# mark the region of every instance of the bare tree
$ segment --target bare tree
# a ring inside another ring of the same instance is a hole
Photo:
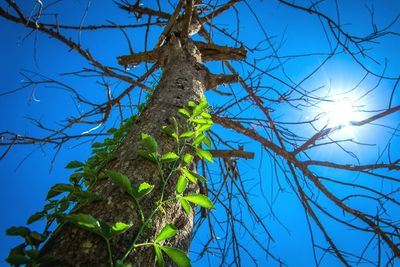
[[[346,266],[362,264],[381,266],[395,266],[399,261],[399,172],[400,168],[399,141],[399,110],[398,91],[399,73],[392,61],[386,59],[393,51],[379,49],[386,42],[399,45],[399,15],[381,22],[373,6],[362,7],[369,13],[370,21],[362,27],[352,27],[346,13],[354,6],[336,1],[199,1],[157,1],[145,7],[140,1],[115,1],[108,12],[119,14],[118,23],[96,17],[96,24],[87,24],[86,19],[94,5],[101,5],[89,0],[79,24],[64,24],[62,11],[56,7],[66,3],[37,1],[25,6],[12,0],[7,0],[0,7],[0,15],[8,26],[14,23],[29,29],[28,35],[45,35],[80,57],[76,62],[84,61],[82,68],[55,78],[33,72],[23,71],[25,83],[22,87],[1,93],[2,98],[21,90],[51,88],[66,91],[73,99],[78,112],[71,113],[59,127],[48,126],[39,119],[30,119],[43,132],[42,136],[23,135],[9,130],[1,132],[2,159],[17,145],[53,146],[57,154],[67,144],[73,144],[106,136],[112,132],[100,132],[102,126],[119,122],[124,136],[105,161],[95,162],[93,183],[85,187],[97,199],[75,205],[72,214],[88,214],[110,225],[116,222],[130,223],[130,228],[107,243],[102,238],[71,223],[62,222],[61,212],[69,212],[68,207],[52,216],[43,211],[36,218],[46,217],[48,223],[35,248],[41,248],[37,256],[43,266],[50,256],[55,258],[60,266],[98,266],[130,264],[134,266],[154,266],[157,250],[145,245],[157,238],[165,225],[174,224],[179,232],[168,240],[168,245],[188,252],[192,239],[199,259],[216,255],[221,265],[242,265],[245,258],[257,265],[262,258],[248,249],[246,244],[251,241],[271,264],[285,265],[285,255],[278,255],[273,247],[282,239],[271,229],[285,229],[281,202],[295,197],[303,208],[308,228],[314,265],[319,266],[334,258]],[[207,179],[208,183],[200,180],[188,187],[188,192],[208,195],[216,209],[187,212],[178,200],[170,201],[154,211],[154,204],[160,199],[174,197],[179,174],[175,172],[165,184],[154,164],[137,153],[143,146],[143,132],[154,137],[161,155],[176,150],[176,144],[160,126],[190,128],[181,109],[189,103],[201,103],[205,93],[212,98],[211,119],[216,125],[202,142],[211,146],[205,153],[211,153],[216,161],[212,164],[207,163],[208,156],[198,158],[188,166],[191,173],[196,171]],[[279,37],[270,35],[264,12],[273,17],[285,16],[306,17],[304,24],[316,35],[299,41],[291,39],[290,32]],[[117,42],[128,47],[130,53],[114,55],[118,59],[113,63],[101,58],[107,48],[97,43],[87,47],[84,36],[114,30],[123,38]],[[124,174],[135,184],[146,182],[154,186],[154,190],[141,201],[142,219],[129,195],[115,185],[115,179],[100,179],[113,173]],[[334,75],[326,74],[333,64],[350,63],[355,75],[346,77],[353,81],[339,90]],[[89,98],[74,80],[78,78],[91,81],[103,91],[104,99]],[[241,42],[243,20],[257,25],[257,37],[245,43]],[[259,158],[259,178],[247,177],[245,159]],[[24,244],[9,255],[24,255],[31,244],[26,240]],[[343,233],[361,239],[350,246],[343,241]],[[135,51],[132,41],[143,42],[143,51]],[[321,44],[321,50],[315,51],[308,48],[314,42]],[[62,223],[51,235],[50,223]],[[378,97],[380,104],[368,103],[368,99]],[[83,125],[89,125],[90,130],[80,133]],[[130,119],[136,110],[141,114]],[[253,5],[264,8],[257,12]],[[113,252],[110,260],[108,244]],[[355,132],[364,133],[361,139]]]

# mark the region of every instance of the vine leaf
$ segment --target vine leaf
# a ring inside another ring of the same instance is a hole
[[[179,176],[178,181],[176,187],[176,193],[179,194],[183,193],[185,190],[187,186],[188,182],[187,178],[186,178],[183,176]]]
[[[74,161],[69,162],[65,167],[65,168],[70,169],[74,169],[82,167],[86,166],[85,165],[85,164],[79,161],[74,160]]]
[[[175,153],[173,152],[169,152],[165,154],[161,157],[160,161],[164,163],[167,162],[171,162],[176,160],[180,157]]]
[[[162,252],[159,245],[155,244],[154,243],[154,247],[157,261],[159,267],[163,267],[165,266],[165,262],[163,257]]]
[[[205,137],[202,133],[198,135],[194,140],[192,144],[193,145],[195,146],[201,143],[205,138]]]
[[[68,221],[79,226],[80,227],[89,231],[97,234],[103,236],[103,232],[100,225],[100,222],[92,216],[88,214],[73,214],[66,216],[66,217]]]
[[[77,197],[80,201],[81,203],[86,202],[91,202],[98,199],[99,197],[98,195],[92,192],[88,191],[83,191],[79,188],[74,188],[76,189],[72,192],[71,193],[72,196]]]
[[[114,237],[114,236],[125,232],[130,228],[132,227],[132,224],[126,224],[122,222],[116,222],[111,228],[111,236]]]
[[[111,227],[104,222],[98,220],[92,216],[88,214],[73,214],[66,217],[69,222],[73,223],[82,228],[99,235],[105,239],[109,240],[119,234],[123,233],[129,229],[133,224],[126,224],[121,222],[117,222]]]
[[[133,197],[137,199],[138,200],[140,199],[151,192],[154,188],[154,185],[152,185],[146,182],[142,182],[138,187],[134,187],[133,193]]]
[[[171,136],[172,136],[172,135],[174,132],[172,129],[165,125],[161,126],[161,129],[167,134]]]
[[[119,260],[118,260],[115,265],[115,267],[132,267],[132,265],[130,264],[126,264]]]
[[[210,114],[206,112],[202,112],[201,115],[203,118],[207,119],[211,119],[211,115]]]
[[[190,114],[185,108],[181,108],[177,110],[179,111],[178,112],[184,116],[184,117],[189,118],[190,118]]]
[[[172,117],[172,123],[174,127],[175,130],[174,130],[178,137],[179,131],[179,125],[175,117]]]
[[[190,138],[196,134],[192,131],[188,131],[183,133],[180,135],[180,138]]]
[[[186,164],[184,165],[188,165],[192,160],[193,158],[193,155],[189,154],[185,154],[182,159],[184,160],[182,161]]]
[[[192,119],[191,121],[197,124],[206,125],[211,125],[213,124],[212,120],[208,119],[200,118],[195,118],[197,119]]]
[[[201,105],[197,105],[199,106],[194,107],[193,112],[193,117],[196,117],[200,115],[203,111],[203,107]]]
[[[173,132],[175,131],[173,130],[167,126],[166,125],[162,125],[164,126],[161,126],[162,131],[164,132],[170,136],[176,139],[177,140],[179,140],[177,132]]]
[[[24,237],[24,238],[30,234],[30,229],[26,227],[11,227],[6,230],[6,234],[12,236],[19,236]]]
[[[211,146],[211,141],[209,137],[205,136],[203,137],[205,137],[202,142],[209,148],[211,148],[212,144]]]
[[[181,170],[184,175],[193,183],[196,184],[197,182],[197,180],[199,180],[203,182],[207,182],[205,178],[202,176],[196,173],[185,168],[182,168]]]
[[[213,160],[212,154],[208,151],[201,149],[195,149],[197,155],[202,159],[204,159],[210,162],[211,163],[215,162]]]
[[[191,264],[190,260],[186,254],[186,253],[179,249],[165,246],[160,246],[161,250],[165,252],[177,265],[179,267],[190,267],[191,265]]]
[[[130,196],[135,197],[132,185],[128,177],[118,172],[109,170],[105,173],[112,179],[113,183],[119,186],[126,192],[130,195]]]
[[[189,215],[191,211],[191,209],[190,205],[186,199],[185,201],[185,199],[181,197],[178,199],[181,204],[183,209],[184,209],[185,213]]]
[[[28,225],[33,223],[33,222],[37,221],[41,219],[45,216],[46,216],[46,213],[44,212],[36,212],[36,213],[32,215],[28,218],[27,223]]]
[[[31,262],[31,261],[28,257],[23,255],[18,255],[18,254],[16,255],[11,255],[6,258],[6,261],[9,263],[13,265],[17,265],[18,266],[24,264],[30,264]]]
[[[137,154],[140,156],[146,159],[151,161],[152,162],[156,163],[158,162],[157,153],[158,152],[151,152],[144,150],[139,150],[138,149]]]
[[[175,235],[177,232],[178,231],[176,227],[172,224],[166,224],[162,230],[160,232],[154,241],[154,243],[157,243],[164,240],[169,238]]]
[[[212,124],[204,124],[202,125],[198,128],[197,129],[198,132],[201,132],[209,130],[212,126]]]
[[[103,143],[96,142],[92,144],[92,148],[100,148],[105,146],[105,144]]]
[[[150,135],[145,133],[141,133],[141,138],[146,148],[151,152],[157,152],[158,146],[158,145],[154,137]]]
[[[191,175],[193,174],[188,170],[186,168],[182,168],[181,171],[184,176],[190,181],[195,184],[197,183],[197,179],[195,175]]]
[[[56,196],[62,193],[66,192],[70,192],[74,191],[74,186],[70,184],[57,184],[52,187],[51,188],[48,193],[46,197],[46,201],[47,200]]]
[[[212,208],[214,207],[212,203],[207,196],[200,194],[191,194],[193,195],[189,195],[181,197],[181,198],[193,203],[202,207],[207,208]]]

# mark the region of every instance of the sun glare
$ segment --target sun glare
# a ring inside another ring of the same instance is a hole
[[[355,104],[353,99],[349,97],[337,97],[329,101],[325,102],[321,105],[322,111],[323,109],[324,116],[323,116],[326,121],[327,126],[331,127],[342,126],[348,126],[351,121],[356,121],[360,119],[360,114],[357,110],[357,106]]]

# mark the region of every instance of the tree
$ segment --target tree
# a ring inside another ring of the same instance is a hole
[[[43,3],[39,0],[34,5],[22,6],[10,0],[0,6],[0,14],[8,23],[15,23],[30,30],[29,35],[44,35],[61,44],[84,60],[85,67],[77,71],[69,71],[60,80],[31,72],[23,72],[26,83],[19,89],[2,93],[2,97],[29,88],[36,88],[49,86],[67,91],[73,98],[79,113],[71,112],[62,126],[48,126],[40,119],[31,119],[42,132],[40,136],[22,135],[12,131],[2,131],[3,158],[17,145],[53,145],[57,154],[68,142],[73,144],[87,140],[93,142],[93,156],[85,162],[73,161],[66,167],[76,169],[70,178],[71,184],[59,184],[51,188],[48,195],[49,205],[29,219],[31,223],[40,217],[48,222],[43,233],[32,232],[26,228],[11,228],[7,233],[24,237],[26,243],[11,252],[9,262],[28,262],[32,259],[46,265],[45,261],[56,260],[60,266],[98,266],[131,264],[135,266],[152,266],[164,256],[167,264],[187,265],[186,256],[179,251],[188,251],[193,235],[208,227],[198,257],[217,253],[222,264],[241,265],[245,258],[256,263],[261,258],[245,247],[250,239],[271,263],[285,265],[285,255],[277,255],[271,245],[280,242],[271,229],[270,222],[280,223],[280,218],[276,213],[278,204],[290,190],[303,208],[309,232],[310,247],[315,265],[335,259],[346,267],[360,263],[394,266],[400,257],[398,213],[400,156],[393,147],[398,146],[398,71],[376,51],[378,42],[398,43],[398,14],[384,24],[373,8],[368,6],[371,17],[371,30],[366,34],[366,27],[354,28],[347,25],[346,6],[342,9],[338,2],[321,1],[302,3],[280,0],[275,3],[256,3],[259,7],[285,10],[285,16],[310,15],[308,26],[320,23],[318,38],[325,37],[327,42],[320,45],[323,52],[303,50],[291,54],[286,48],[283,41],[269,36],[260,16],[249,1],[180,1],[164,3],[160,0],[146,6],[139,2],[118,1],[113,4],[119,22],[102,23],[103,17],[97,17],[96,24],[86,24],[85,20],[91,10],[101,4],[89,2],[78,26],[65,25],[60,14],[64,3]],[[98,42],[87,50],[83,36],[107,30],[119,31],[126,41],[114,41],[129,46],[129,55],[115,55],[119,66],[104,59]],[[337,82],[333,79],[331,87],[319,74],[329,69],[331,62],[344,64],[348,59],[358,69],[352,84],[336,93]],[[256,182],[246,180],[242,159],[253,159],[255,143],[261,148],[260,179]],[[242,15],[258,24],[261,38],[243,43],[239,40]],[[75,78],[92,81],[106,92],[106,100],[87,94],[80,87]],[[343,245],[337,227],[352,230],[360,240],[359,246]],[[372,127],[383,138],[357,138],[351,134],[350,129],[365,129],[371,131]],[[110,125],[117,120],[120,128],[97,133],[102,124]],[[139,35],[145,41],[139,53],[131,43],[131,37],[137,40]],[[213,101],[209,116],[204,95],[208,89]],[[238,28],[224,28],[223,23],[228,18],[236,23]],[[363,103],[371,96],[383,98],[382,103]],[[195,209],[189,202],[201,205],[194,224]],[[267,160],[272,175],[262,175]],[[91,125],[91,129],[77,135],[83,125]],[[61,225],[49,234],[53,221]],[[115,134],[98,143],[94,140],[111,134]],[[261,198],[266,211],[256,207]],[[218,126],[203,134],[211,126],[210,119]],[[212,200],[216,210],[207,210],[212,206],[206,196]],[[31,245],[41,252],[27,251]],[[265,191],[265,183],[269,183],[269,192]],[[251,192],[259,193],[258,199]]]

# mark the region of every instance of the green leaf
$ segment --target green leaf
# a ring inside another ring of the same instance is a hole
[[[178,135],[179,131],[179,126],[177,121],[175,117],[172,117],[172,122],[175,129],[176,130],[174,130],[177,135]]]
[[[203,182],[207,182],[205,178],[202,176],[192,171],[188,170],[184,168],[183,168],[181,169],[184,174],[191,182],[196,183],[198,179],[199,180]]]
[[[65,168],[69,169],[73,169],[83,167],[85,164],[79,161],[75,161],[77,160],[73,161],[72,161],[68,163],[65,167]]]
[[[211,145],[211,141],[206,135],[204,139],[203,138],[203,142],[207,147],[211,148],[212,144]]]
[[[92,144],[92,148],[98,148],[106,146],[102,143],[96,142]]]
[[[209,105],[207,101],[205,96],[202,96],[200,101],[199,106],[203,107],[201,108],[203,109],[207,108]]]
[[[209,130],[212,126],[212,124],[205,124],[203,125],[202,125],[199,127],[197,129],[198,132],[201,132]]]
[[[162,126],[161,127],[162,131],[169,135],[169,136],[173,136],[175,132],[172,129],[165,125],[164,125]]]
[[[144,182],[140,184],[139,187],[135,188],[134,187],[133,195],[135,198],[139,200],[140,199],[151,192],[154,188],[154,185],[152,185],[146,182]]]
[[[111,128],[107,130],[107,133],[111,133],[112,134],[118,130],[115,128]]]
[[[193,195],[189,195],[181,197],[182,198],[188,201],[205,208],[213,208],[213,204],[212,203],[207,196],[200,194],[191,194]]]
[[[11,255],[20,255],[24,254],[25,249],[28,245],[24,242],[24,243],[17,245],[17,246],[12,248],[9,253],[9,257]]]
[[[202,159],[204,159],[212,163],[214,162],[213,159],[212,154],[208,151],[201,149],[195,149],[196,154]]]
[[[192,138],[190,137],[194,136],[195,133],[192,131],[188,131],[183,133],[180,135],[180,138]]]
[[[194,174],[193,176],[192,173],[188,170],[185,168],[181,168],[181,171],[184,176],[190,181],[195,184],[197,183],[197,178]]]
[[[105,146],[110,146],[114,144],[114,140],[110,138],[106,138],[103,143],[104,143]]]
[[[29,228],[25,227],[11,227],[6,230],[6,234],[12,236],[18,236],[25,237],[29,235],[31,231],[30,230]]]
[[[201,115],[203,118],[207,119],[211,119],[211,115],[210,114],[206,112],[202,112]]]
[[[195,118],[197,119],[191,119],[191,121],[197,124],[206,125],[212,125],[213,123],[213,121],[209,119],[199,118]]]
[[[140,156],[152,162],[156,163],[158,162],[157,153],[155,152],[149,152],[145,150],[139,150],[138,149],[137,154]]]
[[[188,101],[188,106],[193,108],[197,106],[197,104],[193,101]]]
[[[154,243],[157,243],[164,240],[169,238],[173,236],[177,233],[178,230],[177,229],[174,225],[170,224],[166,224],[162,230],[160,232],[154,241]]]
[[[103,237],[104,239],[109,240],[115,235],[112,231],[111,227],[106,223],[102,221],[99,221],[100,228],[99,231],[95,231],[95,233],[96,233]]]
[[[83,175],[85,179],[85,182],[90,183],[88,182],[90,181],[94,181],[92,180],[96,179],[97,172],[93,169],[87,166],[84,167],[84,171]],[[87,185],[86,183],[84,184]]]
[[[192,160],[193,158],[193,155],[189,154],[185,154],[182,159],[184,160],[182,161],[186,164],[184,165],[188,165]]]
[[[56,184],[50,189],[46,197],[46,201],[47,200],[56,196],[62,193],[67,192],[71,192],[74,190],[74,186],[70,184]]]
[[[88,214],[74,214],[66,216],[66,219],[70,222],[77,225],[82,228],[90,231],[91,232],[98,234],[103,236],[103,232],[100,225],[100,222],[92,216]]]
[[[78,173],[74,173],[70,175],[69,180],[72,183],[76,183],[83,177],[83,173],[79,172]]]
[[[132,265],[130,264],[126,264],[124,263],[120,260],[118,260],[115,265],[115,267],[132,267]]]
[[[165,262],[163,257],[162,252],[159,245],[155,244],[154,245],[155,253],[156,255],[157,263],[159,267],[163,267],[165,266]]]
[[[111,235],[114,236],[118,234],[119,234],[126,232],[131,226],[132,228],[132,224],[126,224],[122,222],[116,222],[111,228]]]
[[[186,189],[188,182],[187,178],[186,178],[183,176],[179,176],[178,181],[176,187],[176,192],[177,194],[181,194]]]
[[[186,253],[179,249],[165,246],[161,246],[161,249],[175,262],[178,267],[190,267],[191,265],[191,264],[190,260],[186,254]]]
[[[57,212],[61,212],[61,213],[65,211],[69,208],[70,202],[67,198],[63,198],[57,203],[59,204],[57,208]]]
[[[198,119],[192,119],[191,121],[197,124],[209,124],[207,119],[200,118]]]
[[[42,242],[47,238],[43,235],[38,233],[39,232],[33,231],[30,233],[30,237],[36,240],[37,242],[38,240],[40,244]]]
[[[126,192],[133,197],[134,197],[133,188],[131,183],[128,177],[118,172],[112,171],[106,171],[106,174],[112,179],[113,183],[119,186]]]
[[[32,215],[28,218],[27,223],[28,225],[41,219],[45,216],[46,216],[46,213],[44,212],[36,212],[36,213]]]
[[[169,162],[177,160],[179,157],[176,153],[172,152],[169,152],[165,154],[160,158],[161,162]]]
[[[200,134],[196,137],[192,143],[193,146],[195,146],[199,144],[204,140],[205,137],[202,133]]]
[[[34,249],[30,250],[28,250],[27,249],[26,254],[29,258],[34,259],[38,258],[40,252],[38,251],[40,250]]]
[[[191,210],[190,204],[189,204],[187,200],[186,200],[181,197],[178,199],[181,204],[183,209],[184,209],[185,213],[189,215]]]
[[[190,114],[186,109],[182,108],[178,109],[178,112],[184,116],[184,117],[189,118],[190,118]]]
[[[6,257],[6,261],[12,265],[16,265],[18,266],[23,264],[27,264],[31,263],[31,260],[27,257],[23,255],[10,255],[7,259]]]
[[[156,141],[153,136],[150,135],[145,133],[142,133],[141,136],[141,138],[146,148],[151,152],[157,152],[158,145]]]
[[[202,107],[199,105],[195,107],[194,106],[193,113],[193,117],[196,117],[200,115],[203,111]]]
[[[95,193],[88,191],[77,190],[73,192],[72,192],[74,197],[75,195],[79,200],[80,204],[82,202],[91,202],[99,199],[99,196]]]

